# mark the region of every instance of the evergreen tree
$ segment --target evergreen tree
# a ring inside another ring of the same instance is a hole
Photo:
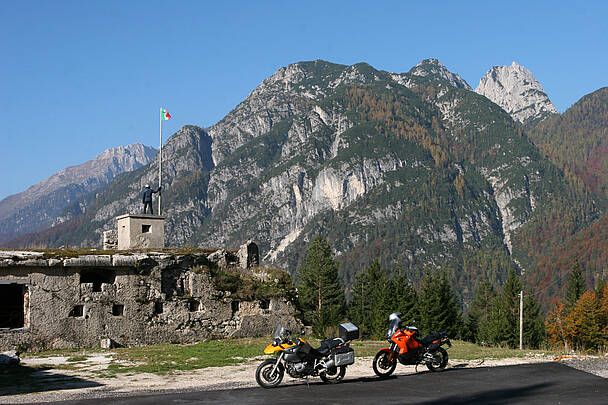
[[[392,302],[393,294],[393,287],[387,276],[387,270],[381,267],[377,259],[364,270],[357,275],[352,291],[353,295],[349,309],[350,320],[357,325],[361,330],[362,334],[368,337],[378,338],[383,337],[386,331],[388,315],[394,311]]]
[[[312,326],[314,332],[318,335],[324,335],[327,328],[336,324],[344,317],[345,307],[344,291],[338,280],[338,266],[334,259],[334,255],[328,242],[322,236],[318,236],[313,239],[303,263],[298,272],[301,280],[299,287],[299,302],[304,321]]]
[[[544,325],[544,319],[538,301],[532,296],[526,296],[524,293],[524,308],[523,343],[525,347],[532,348],[538,348],[545,339],[546,335]]]
[[[500,295],[492,301],[491,309],[488,317],[488,321],[481,331],[484,338],[490,343],[503,346],[516,347],[519,343],[519,294],[522,289],[521,283],[513,270],[511,270]]]
[[[522,285],[520,279],[516,276],[514,271],[511,270],[500,294],[492,302],[487,324],[480,326],[479,338],[490,343],[502,346],[519,347],[519,295],[522,290]],[[523,316],[524,330],[523,343],[528,347],[537,347],[544,341],[545,335],[545,330],[543,324],[543,317],[538,303],[533,296],[527,296],[524,292],[524,312]]]
[[[485,326],[488,321],[489,314],[491,310],[493,300],[496,298],[497,294],[492,285],[489,281],[484,281],[480,283],[475,296],[471,304],[469,312],[466,319],[465,325],[466,339],[478,343],[485,341],[487,341],[487,337],[480,335],[480,328],[485,331]]]
[[[370,266],[370,276],[373,281],[372,296],[373,301],[372,314],[372,324],[371,326],[372,336],[376,338],[381,338],[385,335],[387,328],[389,314],[395,311],[392,300],[393,296],[392,285],[388,278],[386,269],[381,267],[377,259]]]
[[[582,273],[580,264],[577,258],[573,267],[570,272],[565,296],[567,308],[572,309],[576,304],[581,295],[585,292],[585,282]]]
[[[418,309],[420,316],[420,329],[425,334],[446,330],[450,336],[455,337],[460,336],[462,322],[455,296],[444,273],[437,275],[427,272],[419,292],[418,301]]]
[[[402,312],[402,320],[407,323],[419,319],[417,300],[417,294],[404,270],[399,270],[391,281],[392,300],[394,307],[390,312]],[[388,316],[390,313],[385,316],[385,322],[388,322]]]
[[[352,297],[348,311],[350,320],[359,327],[361,335],[367,337],[371,336],[372,313],[373,299],[371,292],[372,286],[372,281],[367,270],[359,272],[356,276],[352,288]]]

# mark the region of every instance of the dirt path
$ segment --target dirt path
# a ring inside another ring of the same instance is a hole
[[[256,386],[254,374],[260,359],[252,359],[240,365],[208,368],[159,376],[154,374],[142,373],[134,374],[124,373],[110,374],[110,378],[102,376],[112,360],[112,353],[105,352],[90,356],[85,360],[74,363],[72,369],[68,370],[51,368],[44,371],[36,372],[33,376],[35,380],[26,386],[19,386],[0,392],[0,404],[13,403],[44,402],[74,399],[127,396],[149,392],[159,392],[177,390],[214,390]],[[550,357],[536,357],[477,360],[470,361],[450,360],[449,367],[461,368],[497,366],[553,361]],[[356,359],[355,364],[349,367],[345,378],[372,377],[371,358],[363,357]],[[66,365],[67,357],[27,357],[21,362],[24,367],[47,365]],[[414,373],[416,369],[412,366],[398,366],[396,375],[404,375]],[[304,380],[294,379],[286,376],[282,384],[304,384]],[[423,366],[418,371],[427,370]]]

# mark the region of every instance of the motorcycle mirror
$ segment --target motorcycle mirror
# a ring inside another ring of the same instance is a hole
[[[416,324],[416,320],[414,318],[411,322],[412,325]]]

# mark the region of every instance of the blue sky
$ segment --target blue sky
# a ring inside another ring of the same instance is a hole
[[[363,61],[379,69],[405,73],[422,58],[439,58],[448,69],[461,75],[474,88],[491,66],[509,64],[514,60],[531,70],[561,113],[584,95],[608,85],[608,1],[570,2],[550,1],[470,2],[424,2],[316,1],[300,2],[272,1],[215,2],[193,1],[104,1],[36,1],[4,2],[0,12],[1,56],[0,106],[4,120],[0,128],[0,171],[2,178],[1,198],[21,191],[65,167],[89,160],[107,148],[139,142],[158,147],[158,108],[164,106],[174,117],[164,125],[165,139],[185,123],[210,127],[244,99],[261,81],[281,67],[298,61],[320,59],[348,65]]]

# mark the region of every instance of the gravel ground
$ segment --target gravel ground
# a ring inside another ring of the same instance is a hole
[[[566,359],[562,360],[563,363],[573,368],[605,378],[608,378],[608,357],[604,356],[604,358],[580,358]]]

